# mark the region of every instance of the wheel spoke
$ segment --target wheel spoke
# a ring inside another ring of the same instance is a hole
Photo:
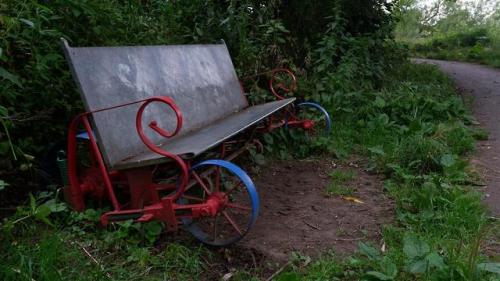
[[[195,171],[192,171],[192,173],[194,177],[198,182],[200,185],[208,195],[211,195],[211,192],[210,191],[203,181]]]
[[[228,197],[234,190],[239,188],[239,187],[243,185],[243,183],[241,182],[237,182],[239,183],[232,188],[225,192],[225,193]]]
[[[237,231],[239,235],[243,235],[243,233],[235,222],[226,211],[222,211],[222,213],[226,219],[236,231]]]
[[[214,218],[213,235],[213,241],[216,241],[217,237],[217,222],[219,215],[218,213]]]
[[[239,204],[231,203],[227,203],[226,206],[230,208],[233,208],[243,210],[251,211],[253,209],[250,207],[244,206]]]
[[[216,173],[215,180],[216,181],[215,186],[215,192],[220,192],[221,173],[221,171],[220,167],[217,167],[215,173]]]
[[[279,83],[277,86],[277,88],[282,90],[286,92],[287,92],[291,91],[286,87],[285,86],[283,83]]]
[[[197,197],[183,194],[182,197],[190,200],[202,202],[205,201],[201,198]]]
[[[235,167],[226,161],[218,161],[212,160],[212,163],[202,162],[192,169],[190,183],[194,188],[189,189],[190,192],[181,196],[178,204],[183,205],[192,204],[194,208],[199,204],[206,204],[207,199],[215,196],[225,202],[214,216],[186,216],[181,219],[186,226],[186,229],[194,235],[199,240],[209,245],[220,246],[228,245],[243,238],[252,224],[255,218],[254,210],[254,205],[258,203],[255,197],[255,188],[251,182],[245,180],[246,174],[240,167]],[[204,168],[198,170],[198,167]]]

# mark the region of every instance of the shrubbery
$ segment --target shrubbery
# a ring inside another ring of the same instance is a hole
[[[469,30],[453,32],[445,35],[436,36],[431,38],[426,42],[414,44],[411,48],[414,55],[436,59],[452,60],[469,61],[482,63],[491,65],[496,67],[500,67],[500,53],[498,49],[500,43],[495,37],[487,28],[482,27],[478,27]]]
[[[307,156],[314,152],[343,159],[351,153],[361,154],[369,160],[369,169],[386,175],[385,188],[396,202],[396,223],[383,229],[383,247],[360,243],[359,254],[340,260],[335,256],[326,255],[304,268],[295,265],[285,270],[278,280],[493,280],[499,264],[485,263],[479,252],[481,241],[491,227],[477,193],[467,185],[475,179],[462,157],[474,148],[473,131],[468,127],[472,119],[447,78],[433,66],[412,65],[406,60],[407,50],[391,39],[392,26],[391,5],[379,0],[369,1],[256,1],[65,1],[59,0],[42,2],[6,0],[0,4],[1,50],[0,119],[11,134],[15,152],[20,160],[14,162],[8,139],[2,138],[0,156],[7,158],[0,170],[12,162],[16,167],[30,161],[29,153],[40,159],[52,144],[63,141],[69,119],[83,109],[59,47],[59,37],[64,36],[75,46],[142,44],[207,43],[223,38],[227,43],[239,74],[245,76],[278,66],[289,66],[299,73],[299,88],[306,99],[311,98],[325,105],[333,117],[335,131],[326,138],[305,145],[283,138],[284,130],[267,136],[268,149],[283,157]],[[166,279],[199,279],[201,273],[211,267],[210,254],[205,248],[186,247],[170,242],[163,250],[151,246],[162,230],[158,224],[141,225],[128,221],[102,230],[95,225],[100,213],[94,210],[74,214],[52,194],[44,193],[39,201],[32,197],[29,205],[18,207],[17,213],[0,224],[0,246],[5,256],[0,267],[0,276],[7,280],[109,279],[124,280],[149,278]],[[246,85],[254,100],[263,98],[265,81],[251,80]],[[434,44],[445,45],[461,40],[465,44],[477,44],[473,33]],[[250,273],[236,271],[233,280],[250,280]],[[349,191],[330,186],[330,194],[342,194]],[[93,254],[99,261],[92,261]]]
[[[210,43],[223,38],[226,42],[240,77],[281,66],[293,67],[306,78],[304,90],[311,95],[319,90],[324,96],[333,95],[336,87],[349,84],[349,80],[360,80],[369,85],[378,83],[383,78],[390,54],[384,50],[393,47],[387,40],[392,22],[390,15],[385,12],[390,6],[378,0],[360,10],[354,8],[357,4],[347,0],[313,1],[261,1],[257,0],[237,1],[119,1],[20,1],[8,0],[0,3],[0,113],[4,127],[1,131],[0,156],[4,159],[0,163],[0,170],[36,170],[23,175],[27,177],[44,174],[36,171],[47,152],[63,146],[68,122],[77,113],[82,111],[82,105],[61,50],[59,38],[64,37],[74,46],[93,46],[201,43]],[[335,84],[323,80],[324,67],[337,80]],[[263,94],[257,83],[250,84],[248,89],[254,95]],[[6,138],[9,131],[11,139]]]
[[[433,6],[424,8],[424,4],[418,5],[418,0],[400,1],[401,8],[404,12],[399,15],[399,20],[396,30],[396,35],[399,41],[404,42],[409,45],[413,56],[447,60],[471,61],[490,65],[496,67],[500,67],[500,6],[493,1],[480,1],[475,3],[463,1],[447,1],[441,0],[433,2]]]

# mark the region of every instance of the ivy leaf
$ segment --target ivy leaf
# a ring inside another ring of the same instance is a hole
[[[282,274],[275,280],[280,281],[298,281],[302,280],[300,276],[297,273],[293,272],[288,272],[283,274]]]
[[[394,278],[394,277],[386,275],[386,274],[380,272],[374,271],[370,271],[365,274],[367,276],[369,276],[375,278],[375,279],[384,281],[389,280],[393,280]]]
[[[67,206],[65,203],[59,202],[58,203],[55,199],[51,199],[49,200],[42,205],[44,205],[48,207],[52,213],[61,212],[67,210]]]
[[[385,100],[378,96],[377,96],[374,102],[374,105],[380,108],[381,108],[385,107],[386,103]]]
[[[35,216],[36,217],[40,219],[48,217],[51,213],[51,210],[49,206],[47,205],[41,205],[36,209]]]
[[[261,166],[265,164],[266,162],[265,157],[261,154],[257,154],[254,156],[254,160],[256,164]]]
[[[426,260],[418,260],[418,261],[411,263],[408,267],[408,271],[414,274],[421,274],[426,272],[428,265]]]
[[[144,225],[145,232],[147,240],[151,243],[154,243],[159,235],[160,235],[162,231],[162,227],[160,223],[156,222],[151,222],[149,223]]]
[[[391,277],[394,278],[396,277],[398,272],[397,267],[391,260],[386,257],[385,257],[383,261],[381,262],[381,266],[386,275]]]
[[[438,254],[435,252],[431,253],[426,256],[427,263],[428,261],[429,266],[434,267],[438,269],[443,269],[445,266],[443,258]]]
[[[425,242],[419,239],[414,236],[406,236],[404,239],[404,243],[403,250],[406,256],[410,259],[422,258],[423,257],[428,253],[429,253],[430,249],[429,245]]]
[[[481,263],[477,265],[477,269],[480,271],[484,271],[497,274],[498,275],[500,275],[500,263]]]
[[[146,232],[151,235],[158,235],[161,233],[162,229],[162,227],[160,223],[154,222],[152,222],[145,225]]]
[[[362,242],[361,241],[358,245],[360,253],[368,257],[368,259],[373,260],[380,260],[381,256],[378,250],[373,247],[366,244]]]
[[[378,145],[373,147],[368,148],[369,151],[373,153],[378,155],[383,156],[385,155],[385,153],[382,146]]]
[[[0,67],[0,79],[3,79],[7,80],[20,87],[22,87],[21,82],[20,84],[19,77],[17,76],[12,74],[2,67]]]
[[[50,207],[46,205],[39,205],[41,206],[37,207],[35,212],[34,213],[35,218],[42,221],[47,224],[52,226],[52,223],[49,221],[48,216],[52,213]]]
[[[0,191],[6,188],[9,184],[4,181],[5,180],[0,180]]]
[[[450,167],[454,165],[456,161],[455,158],[455,156],[451,154],[446,154],[442,156],[440,160],[441,165],[445,167]]]
[[[34,28],[34,24],[33,22],[29,20],[24,18],[20,18],[19,20],[27,25],[31,28]]]

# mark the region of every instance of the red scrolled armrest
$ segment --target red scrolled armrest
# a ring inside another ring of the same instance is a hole
[[[152,151],[156,153],[169,158],[175,161],[181,169],[181,178],[180,185],[176,192],[173,196],[173,200],[177,200],[184,191],[189,179],[189,171],[187,165],[182,158],[163,149],[156,145],[145,135],[142,124],[143,113],[146,107],[153,102],[160,102],[168,105],[175,113],[177,122],[175,130],[170,132],[157,126],[157,121],[152,121],[148,126],[164,138],[169,138],[174,136],[181,130],[183,121],[182,113],[170,97],[157,96],[146,99],[139,109],[136,116],[136,128],[141,141]]]

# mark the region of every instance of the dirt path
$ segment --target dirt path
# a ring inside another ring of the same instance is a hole
[[[474,115],[479,122],[481,126],[489,132],[489,140],[478,142],[478,152],[474,161],[481,166],[486,180],[485,195],[484,201],[490,208],[494,216],[500,217],[500,70],[480,65],[467,63],[433,60],[424,60],[418,59],[414,62],[421,63],[428,63],[438,65],[441,70],[449,75],[464,95],[473,97],[472,106],[472,110]]]
[[[382,181],[379,176],[370,174],[364,171],[363,164],[353,159],[349,164],[334,163],[331,159],[309,160],[280,161],[276,160],[266,164],[266,169],[261,171],[255,179],[261,201],[261,210],[256,224],[249,234],[241,243],[246,248],[251,248],[275,261],[284,261],[289,260],[293,251],[303,254],[314,256],[333,250],[336,254],[352,254],[360,241],[371,241],[378,246],[381,236],[381,226],[392,222],[394,215],[394,204],[383,192]],[[364,203],[357,203],[344,199],[339,196],[328,196],[326,190],[332,180],[329,174],[338,170],[353,172],[355,176],[344,185],[353,189],[352,196],[360,200]]]

